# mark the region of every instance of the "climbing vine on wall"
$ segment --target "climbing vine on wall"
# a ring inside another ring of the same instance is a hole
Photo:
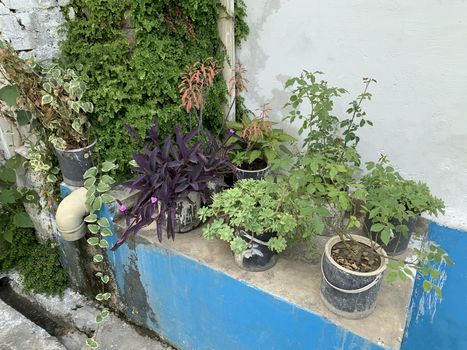
[[[185,66],[206,57],[213,57],[219,62],[223,61],[225,53],[218,34],[217,19],[220,6],[216,0],[134,0],[130,1],[114,0],[71,0],[68,8],[63,8],[67,21],[65,27],[67,34],[66,40],[61,44],[62,62],[71,67],[82,66],[81,75],[88,85],[87,97],[96,105],[91,120],[99,138],[98,150],[102,159],[115,159],[119,165],[118,179],[125,176],[131,156],[138,148],[121,129],[126,124],[131,124],[143,137],[156,116],[158,118],[162,137],[171,132],[177,123],[186,129],[196,124],[193,118],[181,108],[178,88],[181,73]],[[223,113],[222,105],[225,100],[226,86],[220,74],[207,97],[204,121],[206,128],[216,130],[221,124]]]

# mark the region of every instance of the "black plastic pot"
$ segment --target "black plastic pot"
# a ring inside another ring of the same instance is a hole
[[[248,244],[248,249],[241,254],[234,254],[235,261],[239,267],[245,270],[255,272],[264,271],[273,267],[276,263],[278,258],[277,254],[269,249],[266,244],[271,238],[277,235],[269,232],[254,236],[254,240],[250,239],[253,235],[248,232],[241,231],[240,235]]]
[[[92,152],[96,144],[96,140],[91,144],[83,148],[67,150],[54,149],[58,159],[61,172],[63,176],[63,180],[66,184],[77,187],[82,187],[84,184],[83,176],[86,171],[93,166]]]
[[[331,250],[334,245],[341,241],[340,237],[336,236],[329,239],[325,246],[321,266],[322,272],[321,293],[321,297],[325,305],[334,313],[340,316],[351,319],[360,319],[366,317],[371,314],[374,310],[382,279],[383,274],[387,264],[387,259],[382,257],[380,267],[376,270],[372,272],[366,273],[351,271],[341,266],[334,261],[331,256]],[[355,240],[370,246],[371,242],[368,238],[355,235],[351,235]],[[386,254],[381,247],[377,247],[377,251],[384,256]]]
[[[190,192],[188,196],[190,200],[181,201],[176,203],[176,208],[175,233],[185,233],[191,231],[200,225],[200,220],[198,216],[198,211],[201,205],[201,201],[199,193],[195,192]]]
[[[259,180],[264,179],[268,174],[270,169],[269,165],[265,167],[265,168],[257,170],[247,170],[240,168],[236,167],[236,173],[235,173],[237,180],[246,179],[252,179]]]
[[[408,234],[406,235],[399,233],[393,233],[393,236],[388,243],[389,244],[384,244],[382,241],[379,233],[371,232],[370,233],[370,229],[373,223],[371,221],[367,216],[365,219],[365,229],[364,231],[365,235],[382,246],[383,249],[387,252],[388,256],[393,256],[402,254],[407,248],[409,243],[417,221],[418,217],[414,217],[402,223],[408,226]],[[395,226],[402,224],[398,221],[392,219],[391,223]]]

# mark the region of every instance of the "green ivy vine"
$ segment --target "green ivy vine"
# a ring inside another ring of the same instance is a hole
[[[115,198],[108,193],[111,189],[111,185],[116,181],[108,174],[118,168],[114,162],[104,161],[101,165],[93,167],[87,170],[84,175],[85,182],[84,185],[87,191],[86,196],[86,205],[90,213],[84,220],[87,224],[88,231],[94,236],[87,239],[89,245],[102,249],[102,253],[98,253],[93,256],[93,262],[98,270],[95,274],[96,278],[100,281],[103,288],[95,297],[98,302],[108,301],[112,295],[105,287],[110,282],[110,275],[107,274],[102,267],[104,260],[104,251],[110,248],[108,241],[104,238],[112,235],[111,224],[106,216],[101,215],[101,210],[104,205],[110,205],[115,202]],[[105,308],[96,315],[95,321],[99,324],[107,318],[110,314],[109,309]],[[93,336],[86,340],[87,346],[93,349],[98,348],[98,343]]]
[[[115,179],[120,180],[128,174],[129,169],[126,165],[138,147],[122,129],[127,124],[133,126],[142,137],[154,121],[154,117],[158,118],[162,137],[172,132],[177,123],[186,129],[196,125],[194,119],[180,107],[181,102],[178,90],[181,74],[185,66],[207,57],[213,57],[219,62],[224,61],[225,51],[218,34],[217,21],[220,5],[218,1],[206,0],[135,0],[131,1],[113,0],[71,0],[63,11],[67,19],[65,26],[67,37],[61,44],[61,59],[67,67],[80,67],[81,78],[86,81],[88,88],[85,96],[94,103],[95,108],[90,121],[99,138],[97,150],[101,159],[115,159],[119,166]],[[204,119],[205,127],[215,132],[221,125],[227,85],[220,74],[207,97]],[[246,12],[243,0],[237,0],[236,22],[239,30],[236,37],[238,41],[246,37],[248,30],[243,18]]]

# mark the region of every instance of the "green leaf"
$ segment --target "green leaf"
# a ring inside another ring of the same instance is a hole
[[[102,201],[100,197],[96,197],[93,202],[92,205],[92,209],[93,211],[97,211],[101,209]]]
[[[90,177],[86,179],[84,183],[84,187],[87,189],[88,189],[95,184],[96,180],[96,178],[94,177]]]
[[[114,163],[109,161],[104,161],[106,162],[102,163],[102,171],[104,172],[108,172],[112,170],[117,168],[117,167]]]
[[[0,100],[4,101],[5,102],[10,106],[16,106],[16,102],[18,97],[20,97],[20,95],[16,86],[12,85],[7,85],[0,89]]]
[[[14,204],[21,196],[17,190],[15,189],[9,189],[5,190],[2,190],[0,193],[0,204]]]
[[[99,241],[99,247],[105,249],[109,248],[109,243],[105,240],[103,239]]]
[[[0,167],[0,180],[6,182],[6,183],[10,183],[12,184],[16,182],[16,173],[14,169],[4,167]]]
[[[28,124],[31,120],[32,119],[32,115],[31,112],[24,110],[19,110],[21,111],[16,111],[16,120],[19,126],[23,126]]]
[[[96,349],[98,347],[98,343],[92,338],[87,338],[86,341],[86,345],[91,348],[94,349]]]
[[[34,226],[32,221],[29,216],[26,212],[19,212],[14,215],[13,222],[16,227],[27,228],[33,228]]]
[[[88,228],[91,233],[96,234],[99,232],[100,228],[98,225],[92,224],[87,226],[89,227]]]
[[[103,255],[99,254],[95,254],[97,255],[94,255],[93,260],[93,262],[98,263],[102,262],[104,258]]]
[[[98,237],[92,237],[87,239],[88,244],[92,245],[90,246],[95,246],[99,244],[99,240],[100,241]]]
[[[53,97],[51,95],[47,94],[42,96],[41,103],[42,105],[46,105],[52,103],[53,99]]]
[[[99,182],[98,187],[97,185],[97,190],[102,193],[105,192],[109,191],[111,187],[110,186],[109,184],[103,182]]]
[[[47,182],[50,183],[54,184],[55,183],[59,180],[58,179],[54,174],[49,174],[47,177]]]
[[[112,196],[106,193],[105,193],[101,195],[101,199],[103,203],[111,203],[115,201],[115,198]]]
[[[99,314],[98,314],[95,319],[96,323],[101,323],[103,321],[103,317]]]
[[[101,276],[101,281],[105,284],[107,284],[109,282],[110,278],[108,275],[105,275]]]
[[[109,227],[110,225],[109,220],[105,217],[101,217],[103,218],[99,218],[97,222],[99,226],[104,227]]]
[[[425,292],[429,292],[432,288],[432,284],[429,281],[425,280],[423,282],[423,288]]]
[[[101,182],[111,185],[115,183],[115,180],[110,176],[106,174],[104,174],[101,178]]]
[[[95,177],[96,176],[98,171],[97,167],[91,167],[84,173],[83,178],[86,179],[91,177]]]
[[[394,283],[398,276],[398,273],[394,271],[390,271],[392,272],[388,273],[387,280],[390,283]]]
[[[108,228],[103,228],[100,233],[102,237],[111,236],[113,234],[111,230]]]
[[[373,232],[378,232],[382,231],[385,227],[385,225],[378,223],[372,225],[370,230]]]
[[[84,219],[85,222],[90,223],[96,222],[98,217],[97,216],[96,214],[91,214],[87,216]]]

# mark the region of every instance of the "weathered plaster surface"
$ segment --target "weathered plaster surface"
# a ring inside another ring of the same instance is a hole
[[[10,41],[15,49],[19,51],[22,56],[28,56],[33,55],[39,60],[49,60],[53,57],[59,54],[58,42],[60,37],[59,30],[60,26],[64,23],[64,19],[61,13],[61,8],[67,4],[69,0],[2,0],[0,3],[0,28],[2,39]]]
[[[360,151],[365,161],[378,159],[380,153],[386,154],[404,176],[427,182],[435,194],[445,200],[447,207],[446,214],[435,221],[447,226],[467,230],[467,47],[465,43],[467,2],[458,0],[447,1],[431,0],[402,1],[364,0],[345,2],[334,0],[319,1],[299,0],[246,0],[250,35],[237,56],[249,70],[250,91],[245,95],[247,106],[254,111],[261,103],[270,102],[275,120],[279,120],[286,114],[282,107],[288,97],[282,86],[285,80],[300,73],[302,69],[325,71],[325,77],[331,84],[347,88],[352,94],[336,104],[337,113],[342,115],[348,102],[362,90],[361,77],[374,77],[378,82],[372,89],[374,99],[364,107],[375,125],[364,130],[361,135]],[[293,132],[297,128],[286,125],[285,129]]]

